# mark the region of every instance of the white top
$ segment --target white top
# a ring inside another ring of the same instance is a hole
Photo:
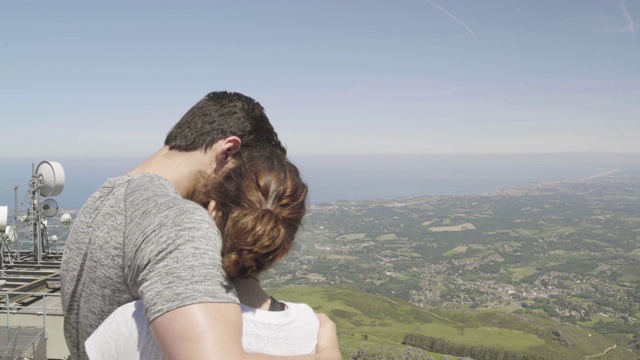
[[[245,351],[250,352],[258,352],[273,355],[291,355],[306,354],[315,352],[319,327],[319,321],[313,310],[306,304],[293,303],[285,302],[287,309],[279,312],[271,312],[257,309],[242,305],[243,329],[242,344]],[[151,333],[145,316],[142,301],[138,300],[121,306],[112,313],[91,335],[85,342],[85,350],[91,360],[108,360],[115,359],[128,360],[154,360],[163,358],[162,354],[156,344]]]

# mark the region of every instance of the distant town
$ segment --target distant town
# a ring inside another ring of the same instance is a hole
[[[640,177],[610,172],[585,180],[549,182],[486,195],[421,197],[385,201],[349,202],[311,206],[305,224],[305,230],[298,240],[300,248],[270,274],[265,284],[275,287],[293,284],[331,284],[354,287],[366,292],[400,298],[425,308],[500,308],[521,314],[530,314],[558,321],[587,326],[602,334],[623,333],[637,341],[640,325]]]

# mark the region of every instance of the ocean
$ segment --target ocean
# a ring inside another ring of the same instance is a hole
[[[631,173],[640,173],[640,163],[638,154],[550,154],[538,155],[524,154],[520,155],[378,155],[348,156],[309,156],[292,159],[299,167],[310,188],[310,203],[334,202],[341,200],[366,200],[435,195],[458,195],[485,194],[505,189],[547,181],[584,178],[615,169]]]
[[[578,153],[572,154],[462,155],[312,155],[291,156],[292,160],[299,168],[310,189],[309,201],[313,204],[334,202],[344,200],[369,200],[418,196],[483,194],[544,181],[585,178],[613,169],[618,169],[622,172],[640,174],[640,154],[621,154]],[[44,159],[0,159],[0,205],[8,205],[11,212],[14,208],[14,184],[23,185],[18,188],[19,202],[21,208],[26,204],[27,184],[31,177],[32,163],[36,165],[42,160],[51,160],[60,162],[65,170],[65,187],[61,194],[55,198],[61,209],[79,209],[87,198],[109,177],[117,176],[126,172],[144,158],[82,159],[78,158]]]

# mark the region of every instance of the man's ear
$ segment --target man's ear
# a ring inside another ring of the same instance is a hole
[[[216,218],[218,214],[215,206],[215,201],[211,200],[213,201],[210,201],[207,207],[207,209],[210,215],[213,219],[214,221],[218,220]]]
[[[233,155],[239,151],[241,147],[241,139],[236,136],[232,136],[222,140],[222,143],[216,155],[216,162],[217,166],[223,167],[228,159]]]
[[[207,209],[209,213],[213,213],[215,210],[215,201],[211,200],[213,201],[210,201],[207,207]]]

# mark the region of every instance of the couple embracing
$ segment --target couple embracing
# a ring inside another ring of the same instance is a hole
[[[335,324],[323,314],[316,314],[306,305],[277,301],[260,287],[259,274],[288,253],[305,211],[307,189],[296,167],[286,157],[286,152],[260,104],[239,93],[213,92],[193,106],[167,135],[164,147],[124,175],[109,179],[90,197],[82,208],[69,235],[63,258],[61,274],[65,337],[73,359],[340,359]]]

